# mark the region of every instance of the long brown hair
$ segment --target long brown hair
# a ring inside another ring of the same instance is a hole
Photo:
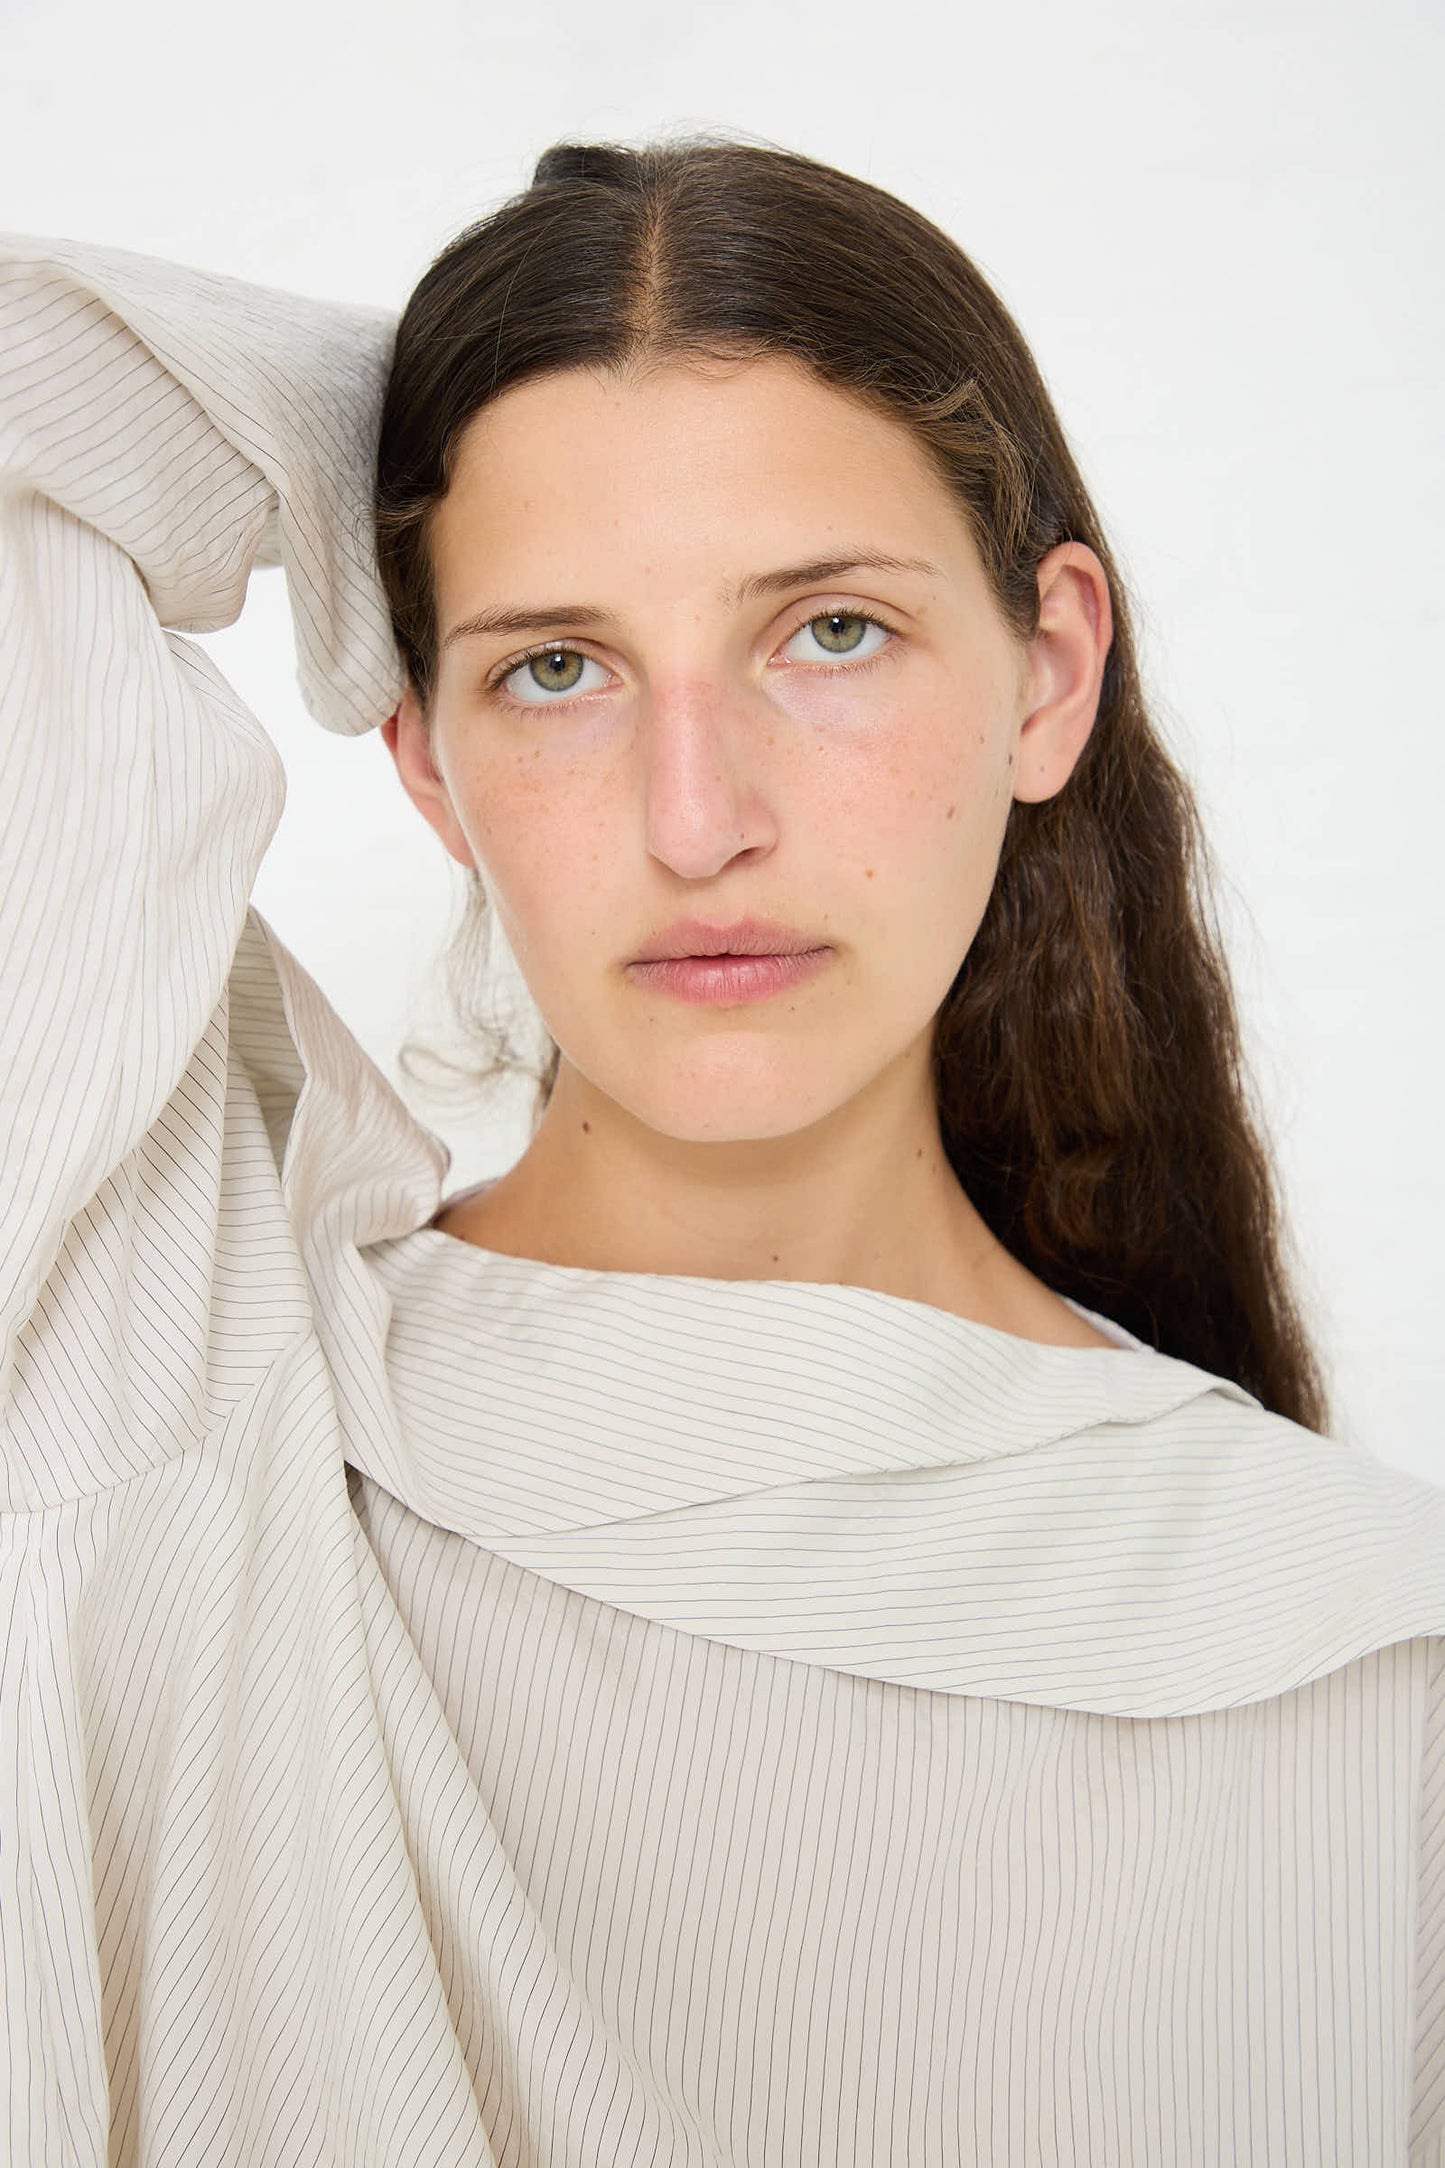
[[[1095,550],[1109,578],[1114,628],[1095,725],[1067,783],[1052,799],[1013,803],[986,913],[935,1021],[933,1070],[943,1146],[965,1192],[998,1239],[1041,1279],[1168,1353],[1239,1382],[1268,1408],[1320,1433],[1330,1428],[1325,1388],[1281,1255],[1285,1231],[1209,890],[1212,871],[1192,790],[1167,754],[1145,708],[1126,590],[1028,345],[1000,301],[959,245],[918,212],[871,184],[796,153],[710,134],[634,148],[560,142],[541,155],[528,188],[461,232],[426,270],[401,315],[381,422],[374,514],[377,558],[400,651],[423,709],[430,713],[439,643],[427,537],[466,422],[507,388],[547,371],[781,352],[908,425],[967,517],[1002,617],[1023,641],[1038,631],[1037,563],[1057,543],[1075,539]],[[486,1075],[526,1065],[480,1007],[468,1021],[488,1039]],[[461,950],[470,955],[487,902],[475,872]],[[558,1071],[551,1039],[537,1075],[539,1118]],[[468,985],[453,943],[453,998]]]

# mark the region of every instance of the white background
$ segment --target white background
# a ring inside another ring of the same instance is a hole
[[[1030,340],[1137,603],[1142,665],[1158,724],[1200,793],[1257,1086],[1277,1151],[1305,1306],[1328,1366],[1339,1435],[1445,1484],[1442,1068],[1442,399],[1445,11],[1436,0],[1254,0],[1185,8],[1155,0],[807,4],[807,0],[634,0],[629,7],[249,0],[244,9],[2,0],[0,227],[139,249],[282,287],[395,308],[453,232],[525,184],[539,150],[561,136],[624,140],[719,128],[825,158],[904,196],[958,238]],[[462,880],[403,793],[380,738],[334,739],[299,706],[282,575],[257,574],[241,621],[205,642],[277,739],[290,795],[254,899],[392,1080],[402,1038],[446,1026],[434,967]],[[454,1148],[449,1191],[508,1165],[523,1142],[522,1122],[486,1128],[402,1085],[418,1114]]]

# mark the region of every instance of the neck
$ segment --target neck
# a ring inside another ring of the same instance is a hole
[[[972,1205],[942,1150],[927,1067],[882,1108],[842,1108],[810,1129],[769,1138],[703,1144],[662,1136],[604,1099],[563,1059],[551,1099],[530,1145],[507,1174],[445,1207],[435,1224],[488,1250],[583,1269],[726,1279],[773,1279],[857,1285],[945,1309],[1029,1338],[1079,1346],[1110,1344],[1002,1247]]]

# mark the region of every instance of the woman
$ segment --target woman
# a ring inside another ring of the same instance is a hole
[[[399,322],[119,251],[17,236],[4,241],[5,1003],[5,1786],[0,1814],[11,2158],[161,2164],[1338,2162],[1445,2159],[1445,1535],[1440,1492],[1336,1443],[1278,1252],[1270,1166],[1244,1106],[1229,980],[1192,892],[1193,806],[1146,718],[1118,576],[1023,340],[966,257],[905,205],[806,158],[708,140],[643,151],[557,145],[524,194],[442,252]],[[405,786],[506,928],[555,1041],[530,1148],[495,1185],[444,1199],[446,1161],[248,901],[284,782],[267,737],[188,634],[232,622],[258,564],[285,566],[308,709],[336,731],[383,727]],[[696,953],[756,918],[774,962],[647,964],[656,941]]]

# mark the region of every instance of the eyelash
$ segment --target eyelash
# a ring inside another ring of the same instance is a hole
[[[889,640],[859,662],[834,665],[800,665],[812,673],[832,677],[862,673],[870,669],[890,653],[899,635],[896,627],[875,614],[831,606],[821,611],[815,610],[794,625],[781,644],[786,645],[801,630],[820,618],[836,615],[855,619],[867,625],[875,625],[889,634]],[[525,702],[513,699],[501,691],[506,680],[537,656],[557,653],[582,655],[584,659],[593,659],[583,649],[554,641],[543,641],[505,663],[485,681],[484,691],[490,696],[500,697],[503,703],[519,710],[566,706],[573,695],[565,695],[556,700]]]

